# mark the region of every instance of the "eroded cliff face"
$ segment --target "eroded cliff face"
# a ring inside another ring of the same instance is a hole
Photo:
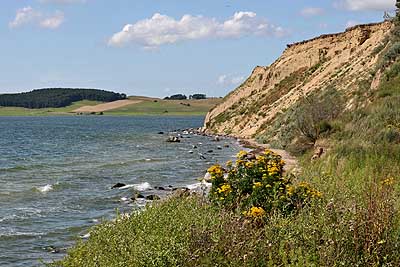
[[[248,79],[239,87],[225,97],[224,101],[207,114],[205,124],[207,131],[220,134],[229,134],[243,138],[251,138],[265,130],[267,125],[272,123],[278,114],[283,112],[295,104],[300,99],[314,92],[322,91],[333,87],[346,96],[346,109],[351,109],[355,104],[357,92],[360,84],[363,80],[368,81],[369,90],[373,90],[378,86],[380,75],[375,71],[380,52],[387,43],[387,37],[393,24],[389,22],[375,24],[361,25],[350,28],[342,33],[321,36],[311,40],[289,45],[280,58],[268,67],[256,67]]]

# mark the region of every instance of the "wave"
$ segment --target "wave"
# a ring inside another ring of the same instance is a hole
[[[46,184],[48,185],[37,187],[36,186],[36,190],[40,191],[42,193],[46,193],[52,190],[53,190],[53,185],[49,184]]]
[[[21,171],[28,170],[30,169],[26,166],[16,166],[14,167],[4,168],[0,168],[0,172],[16,172]]]
[[[141,158],[143,159],[138,159],[126,161],[118,162],[114,162],[103,164],[100,165],[99,168],[107,169],[112,168],[119,168],[123,166],[131,166],[144,163],[157,162],[161,162],[165,160],[166,159],[160,158]]]
[[[12,231],[8,231],[10,232],[0,233],[0,237],[32,237],[43,236],[47,234],[48,233],[38,232],[26,232]]]
[[[42,169],[48,166],[41,164],[34,164],[32,165],[19,165],[12,167],[10,167],[0,168],[0,172],[13,172],[26,171],[38,169]]]
[[[138,191],[145,191],[153,188],[152,187],[149,182],[142,182],[144,183],[136,184],[129,184],[124,186],[118,189],[124,189],[133,188]]]

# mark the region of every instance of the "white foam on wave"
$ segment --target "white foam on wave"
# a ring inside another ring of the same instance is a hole
[[[49,184],[47,184],[47,185],[39,187],[37,187],[37,190],[43,193],[49,192],[49,191],[53,190],[53,185]]]
[[[151,183],[145,182],[144,183],[136,184],[129,184],[120,188],[120,189],[124,189],[133,188],[138,191],[144,191],[148,190],[152,188],[150,184]]]
[[[39,232],[22,232],[11,230],[12,231],[4,232],[0,232],[0,237],[10,237],[14,236],[23,237],[33,237],[42,236],[46,234],[47,233]]]

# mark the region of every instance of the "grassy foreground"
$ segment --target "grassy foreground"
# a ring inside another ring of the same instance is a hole
[[[364,134],[352,127],[354,139],[338,138],[332,146],[331,150],[320,161],[310,162],[310,153],[302,157],[302,174],[294,178],[294,182],[305,181],[323,193],[321,200],[289,214],[274,211],[266,214],[265,221],[261,223],[247,218],[235,210],[231,211],[210,203],[207,199],[197,196],[186,198],[174,198],[155,204],[139,214],[134,214],[128,219],[120,219],[115,223],[106,222],[96,227],[87,242],[82,242],[72,249],[64,260],[53,264],[52,266],[198,266],[367,266],[400,266],[400,218],[399,214],[400,202],[399,194],[400,168],[400,144],[387,144],[384,140],[376,144],[355,137],[355,133]],[[378,117],[384,114],[376,113]]]

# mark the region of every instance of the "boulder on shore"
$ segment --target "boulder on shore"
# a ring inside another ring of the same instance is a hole
[[[171,136],[165,141],[172,143],[177,143],[181,142],[180,138],[176,136]]]
[[[145,197],[145,196],[139,193],[135,193],[131,198],[131,200],[135,201],[137,199],[144,199]]]
[[[126,186],[126,184],[122,183],[117,183],[111,187],[111,189],[115,189],[120,188]]]
[[[148,195],[147,197],[146,195],[146,200],[153,200],[151,201],[156,200],[162,199],[158,196],[156,195]]]
[[[186,197],[190,196],[190,192],[191,192],[189,188],[182,187],[184,188],[175,188],[173,189],[174,193],[177,197]]]

